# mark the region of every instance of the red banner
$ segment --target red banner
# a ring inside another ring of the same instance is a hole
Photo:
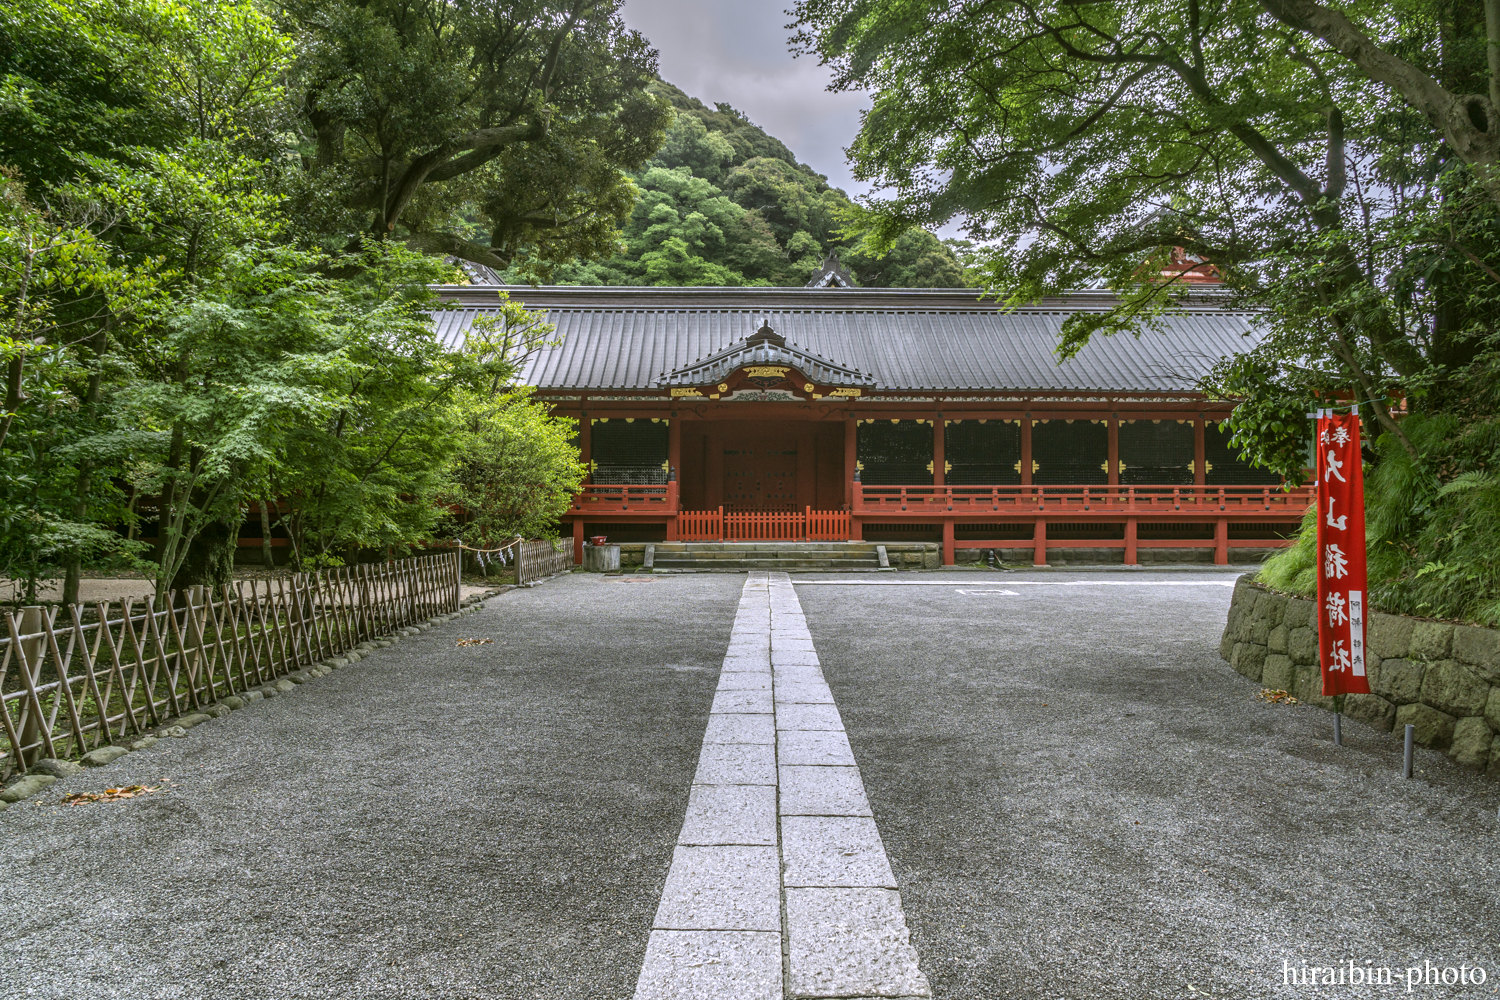
[[[1317,425],[1318,529],[1317,533],[1319,636],[1320,657],[1324,696],[1369,692],[1366,664],[1367,581],[1365,517],[1359,419],[1357,413],[1319,410]]]

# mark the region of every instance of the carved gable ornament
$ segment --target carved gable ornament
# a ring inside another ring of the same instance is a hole
[[[793,393],[804,398],[820,398],[824,396],[857,397],[877,385],[874,377],[790,344],[765,322],[752,336],[710,356],[658,377],[657,385],[668,388],[671,396],[719,398],[745,390],[752,394],[776,390]]]

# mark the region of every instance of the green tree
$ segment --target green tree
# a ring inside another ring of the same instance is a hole
[[[1495,464],[1492,380],[1500,302],[1500,228],[1482,132],[1494,114],[1492,97],[1460,97],[1500,74],[1500,23],[1487,28],[1480,5],[1351,5],[1342,13],[1302,0],[1164,0],[1147,4],[805,0],[796,6],[801,44],[833,65],[838,86],[871,90],[874,103],[851,150],[858,172],[893,195],[868,201],[853,219],[877,250],[893,246],[910,225],[937,226],[956,218],[988,249],[975,253],[989,290],[1006,304],[1102,282],[1120,295],[1117,309],[1069,319],[1058,353],[1071,357],[1095,334],[1147,335],[1160,311],[1192,291],[1180,282],[1158,279],[1172,246],[1184,248],[1218,267],[1237,305],[1261,309],[1261,335],[1244,357],[1224,360],[1204,387],[1242,401],[1233,419],[1237,441],[1263,463],[1297,477],[1306,446],[1306,409],[1331,397],[1358,400],[1378,464],[1410,468],[1425,484],[1415,493],[1371,488],[1372,519],[1402,526],[1400,538],[1382,536],[1376,593],[1401,605],[1414,591],[1406,584],[1443,562],[1433,526],[1441,504],[1419,504],[1419,519],[1403,522],[1395,506]],[[1390,411],[1396,396],[1429,418],[1452,415],[1451,435],[1412,435]],[[1477,551],[1500,542],[1489,519],[1464,508]]]
[[[297,59],[290,76],[303,171],[287,179],[294,193],[294,210],[312,232],[344,241],[349,233],[403,241],[415,248],[505,270],[519,254],[531,272],[545,277],[554,263],[606,253],[634,198],[625,170],[640,168],[661,143],[668,118],[666,103],[647,94],[656,55],[638,33],[626,29],[618,16],[619,0],[545,0],[535,3],[485,2],[456,5],[439,0],[352,2],[344,0],[289,0],[284,7],[297,38]]]
[[[467,412],[468,434],[451,474],[451,484],[444,498],[465,512],[456,532],[468,544],[479,549],[502,543],[517,535],[527,538],[555,537],[559,516],[567,510],[586,472],[572,439],[576,431],[576,421],[551,417],[546,405],[532,400],[525,389],[515,389],[502,395],[472,397]]]

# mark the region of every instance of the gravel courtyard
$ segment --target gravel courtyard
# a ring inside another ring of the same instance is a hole
[[[1416,780],[1401,781],[1399,740],[1350,721],[1342,749],[1332,746],[1329,713],[1267,703],[1217,655],[1233,575],[1208,571],[952,572],[791,577],[897,884],[912,942],[934,997],[1057,1000],[1094,998],[1494,996],[1500,986],[1500,786],[1419,749]],[[350,667],[54,786],[0,814],[0,996],[36,997],[435,998],[632,998],[687,811],[718,683],[746,579],[743,573],[606,577],[575,574],[492,598],[477,615],[439,625]],[[1290,986],[1286,970],[1348,965],[1392,968],[1394,986]],[[1408,967],[1484,967],[1486,985],[1406,987]],[[62,793],[140,782],[157,790],[128,801],[63,807]]]

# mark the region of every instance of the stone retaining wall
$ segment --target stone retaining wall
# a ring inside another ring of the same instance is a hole
[[[1500,630],[1375,613],[1369,617],[1367,658],[1372,695],[1322,696],[1314,601],[1267,590],[1246,574],[1236,584],[1220,652],[1236,671],[1267,688],[1285,690],[1307,704],[1338,711],[1385,731],[1401,732],[1406,724],[1414,725],[1416,742],[1444,751],[1458,763],[1500,776]]]

